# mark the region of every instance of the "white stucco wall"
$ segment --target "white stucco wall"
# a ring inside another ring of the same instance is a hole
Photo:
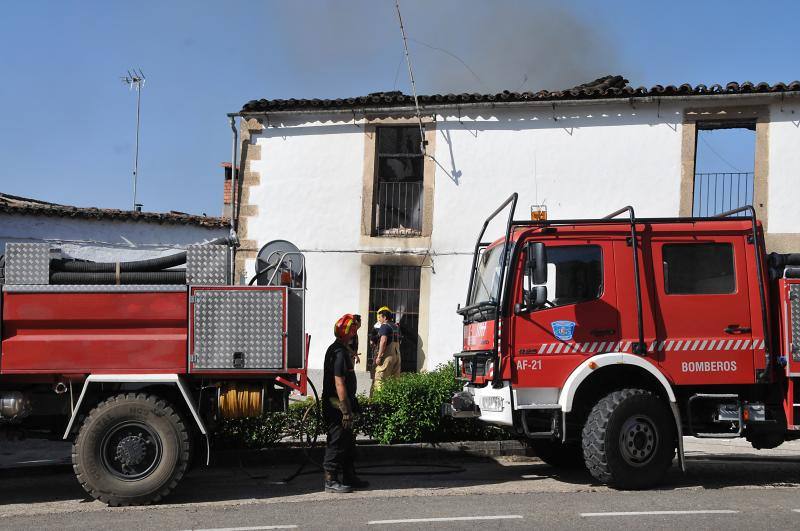
[[[535,112],[506,111],[487,118],[479,117],[471,121],[448,115],[437,123],[437,159],[445,169],[437,167],[434,215],[434,248],[445,246],[471,247],[485,216],[513,192],[519,192],[518,218],[528,218],[530,204],[546,203],[551,218],[574,218],[604,215],[627,204],[634,205],[638,215],[674,215],[678,210],[680,174],[681,115],[662,106],[659,118],[655,106],[638,109],[618,106],[573,107],[568,113],[557,111],[555,121],[552,110]],[[455,220],[460,230],[435,230]],[[447,175],[453,173],[452,168],[461,173],[457,183]]]
[[[512,192],[520,193],[517,219],[527,219],[531,203],[546,203],[551,218],[599,217],[630,203],[639,216],[670,216],[679,214],[683,103],[626,105],[611,104],[491,110],[455,113],[436,116],[436,166],[431,247],[433,266],[427,303],[428,337],[423,337],[427,368],[449,360],[461,347],[461,320],[455,313],[456,304],[464,302],[472,249],[483,219]],[[250,139],[261,146],[261,160],[252,162],[252,169],[261,173],[261,184],[250,190],[250,201],[259,206],[259,216],[249,220],[247,237],[262,245],[273,239],[289,239],[307,253],[309,288],[308,328],[313,337],[310,367],[320,369],[325,346],[332,340],[332,323],[343,312],[367,313],[364,274],[369,270],[368,252],[386,252],[398,247],[392,238],[378,239],[377,246],[369,247],[360,239],[362,209],[365,133],[350,114],[288,117],[278,125],[273,117],[268,128]],[[800,216],[791,207],[800,201],[800,187],[793,184],[800,169],[798,118],[786,111],[783,119],[770,125],[770,186],[769,231],[796,232]],[[500,234],[499,223],[487,233],[492,239]]]
[[[789,102],[782,105],[773,105],[770,110],[769,139],[768,231],[772,233],[795,233],[800,232],[800,176],[800,104]]]
[[[364,145],[363,130],[351,124],[336,122],[313,122],[299,125],[265,129],[256,139],[261,148],[262,160],[253,163],[252,170],[261,172],[261,185],[250,189],[250,203],[258,205],[260,217],[248,220],[248,237],[257,236],[260,246],[272,239],[287,239],[305,248],[345,250],[355,249],[358,245],[361,216],[362,172]]]
[[[188,244],[205,242],[229,234],[228,228],[207,228],[194,225],[126,221],[94,220],[46,216],[16,215],[1,213],[0,218],[0,255],[4,252],[6,242],[47,242],[59,247],[66,256],[97,261],[125,261],[152,258],[185,249]]]

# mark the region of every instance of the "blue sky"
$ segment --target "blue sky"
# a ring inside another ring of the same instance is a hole
[[[230,132],[225,115],[253,98],[340,97],[396,88],[408,92],[407,75],[401,65],[402,46],[392,0],[324,1],[152,1],[123,2],[27,0],[0,4],[0,192],[70,204],[116,208],[130,208],[136,96],[119,81],[129,67],[142,68],[148,79],[143,93],[139,196],[146,210],[220,214],[223,175],[218,164],[230,157]],[[635,85],[756,81],[779,82],[800,78],[800,60],[796,51],[796,22],[800,16],[800,2],[675,1],[668,4],[579,0],[568,2],[446,0],[442,1],[400,0],[421,92],[557,89],[587,81],[607,73],[623,74]],[[734,168],[752,165],[742,150],[719,144],[716,149]]]

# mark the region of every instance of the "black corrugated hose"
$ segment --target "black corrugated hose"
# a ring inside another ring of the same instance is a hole
[[[119,272],[153,272],[184,264],[186,263],[187,254],[185,251],[176,254],[152,259],[126,262],[119,262]],[[115,273],[117,269],[117,263],[111,262],[97,262],[68,259],[70,260],[59,259],[51,260],[51,270],[56,271],[74,273]]]
[[[767,262],[769,267],[770,278],[773,280],[780,278],[785,275],[790,278],[798,278],[797,266],[800,266],[800,253],[779,253],[773,252],[769,253]]]
[[[136,284],[186,284],[186,270],[176,270],[174,271],[121,272],[118,280],[116,273],[96,272],[55,272],[50,275],[50,284],[61,285],[70,284],[79,285],[83,284],[112,285],[119,284],[123,285]]]

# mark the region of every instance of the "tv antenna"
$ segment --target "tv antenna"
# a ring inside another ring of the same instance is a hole
[[[422,121],[416,88],[411,59],[408,48],[407,37],[400,9],[399,0],[395,0],[395,5],[402,37],[405,57],[409,75],[419,128],[420,134],[420,150],[423,157],[427,156],[426,149],[427,142],[425,138],[425,129]]]
[[[135,157],[133,172],[133,211],[141,211],[142,205],[137,202],[137,188],[138,166],[139,142],[140,118],[141,91],[146,79],[141,69],[132,69],[127,71],[127,75],[121,78],[123,82],[128,85],[130,89],[135,89],[137,93],[136,128]]]

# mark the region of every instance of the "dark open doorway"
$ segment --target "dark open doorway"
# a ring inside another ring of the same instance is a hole
[[[400,346],[401,356],[401,371],[406,372],[417,372],[417,359],[419,314],[420,268],[412,266],[377,265],[371,267],[368,325],[371,332],[377,320],[377,310],[383,306],[387,306],[395,313],[395,317],[400,327],[402,338]]]

